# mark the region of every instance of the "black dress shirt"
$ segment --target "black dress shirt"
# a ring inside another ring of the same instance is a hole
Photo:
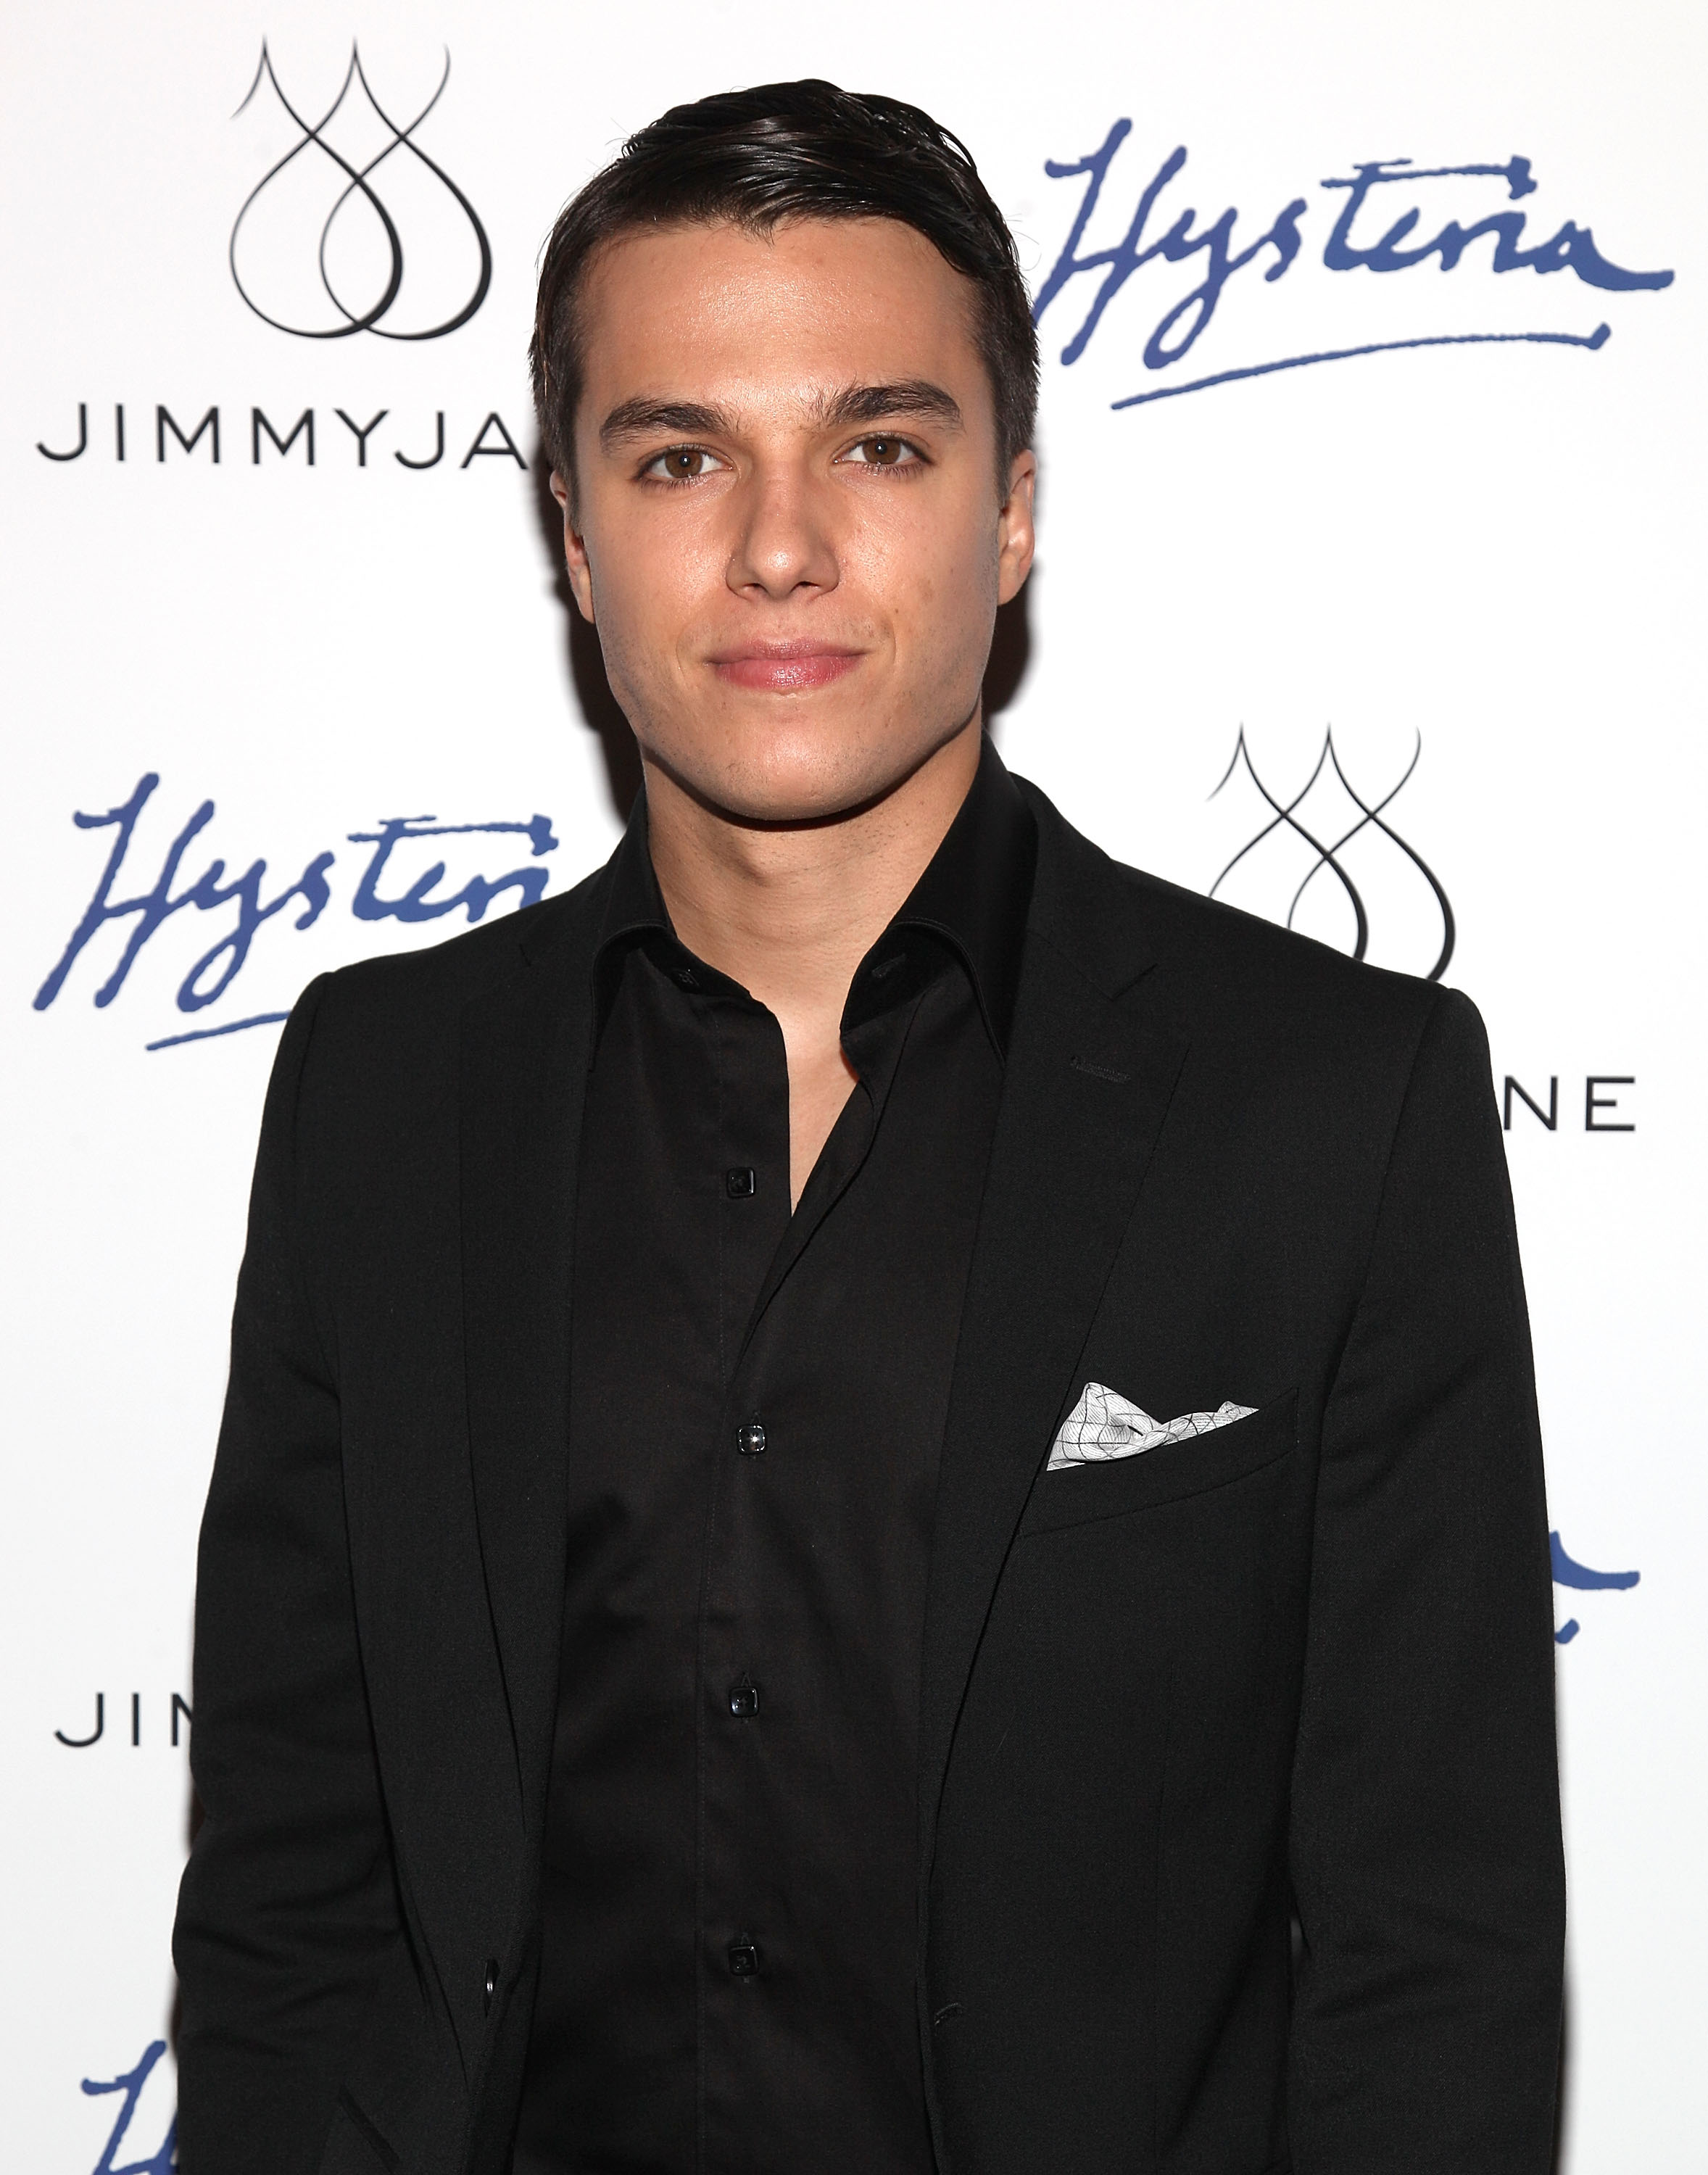
[[[786,1050],[774,1016],[675,940],[652,871],[642,809],[621,849],[595,975],[595,1044],[582,1141],[573,1289],[568,1538],[560,1692],[545,1853],[540,1976],[518,2150],[521,2175],[930,2175],[916,2008],[917,1731],[920,1646],[937,1471],[965,1284],[998,1104],[1036,844],[1033,820],[988,743],[970,794],[924,877],[853,978],[841,1033],[857,1082],[791,1215]]]

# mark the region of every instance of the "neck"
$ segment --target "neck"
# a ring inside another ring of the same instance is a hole
[[[964,800],[980,759],[981,721],[977,713],[966,726],[882,798],[843,817],[797,825],[747,823],[709,807],[644,757],[649,838],[653,869],[678,937],[690,950],[746,989],[789,1028],[793,1021],[838,1022],[853,974],[924,873]]]

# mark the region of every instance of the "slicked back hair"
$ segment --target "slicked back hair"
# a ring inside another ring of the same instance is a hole
[[[583,188],[559,215],[543,252],[529,364],[543,444],[553,469],[572,483],[573,427],[584,374],[577,301],[593,256],[622,235],[654,225],[729,221],[761,236],[789,218],[890,218],[919,231],[973,286],[974,334],[994,391],[999,485],[1005,491],[1011,459],[1033,442],[1038,372],[1036,333],[1011,236],[962,144],[918,107],[881,95],[849,93],[826,81],[810,79],[721,94],[672,109],[628,139],[619,156]]]

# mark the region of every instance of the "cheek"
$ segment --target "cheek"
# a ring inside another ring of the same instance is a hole
[[[886,607],[899,641],[921,655],[948,659],[986,642],[997,595],[996,522],[983,493],[974,501],[969,496],[958,505],[926,507],[892,521],[872,524],[863,543],[861,574]]]
[[[599,622],[607,644],[636,662],[673,651],[681,632],[691,619],[706,585],[705,553],[691,536],[675,536],[662,544],[658,535],[642,528],[629,534],[614,525],[589,545],[594,593]]]

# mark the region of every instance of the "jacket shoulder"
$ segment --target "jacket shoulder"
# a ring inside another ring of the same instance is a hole
[[[333,970],[314,986],[319,1016],[364,1020],[376,1032],[393,1033],[453,1023],[466,1003],[507,983],[524,969],[590,948],[602,902],[605,870],[600,867],[566,892],[417,950],[376,956]]]
[[[1320,941],[1218,900],[1211,899],[1138,869],[1112,863],[1144,925],[1153,932],[1158,955],[1190,978],[1196,992],[1194,1010],[1237,1012],[1244,1017],[1302,1010],[1324,1024],[1338,1017],[1373,1028],[1381,1022],[1420,1028],[1444,994],[1439,985],[1416,976],[1370,965]]]
[[[1072,828],[1036,788],[1022,785],[1038,821],[1039,854],[1032,923],[1113,1000],[1144,986],[1206,1066],[1260,1103],[1273,1094],[1319,1101],[1325,1109],[1397,1108],[1426,1046],[1440,1055],[1455,1076],[1486,1091],[1488,1044],[1472,1001],[1438,983],[1362,963],[1331,946],[1116,860]]]
[[[1033,916],[1060,946],[1082,960],[1111,995],[1156,968],[1167,981],[1175,1008],[1194,1035],[1230,1036],[1358,1033],[1414,1039],[1448,994],[1434,983],[1359,962],[1324,943],[1114,859],[1066,822],[1040,792],[1024,787],[1040,825],[1039,878]]]
[[[411,1129],[455,1104],[467,1009],[485,998],[555,1012],[577,984],[586,989],[603,908],[605,871],[600,869],[569,891],[428,946],[356,962],[319,978],[301,993],[284,1032],[268,1093],[268,1123],[317,1142],[336,1159],[358,1149],[388,1158]]]

